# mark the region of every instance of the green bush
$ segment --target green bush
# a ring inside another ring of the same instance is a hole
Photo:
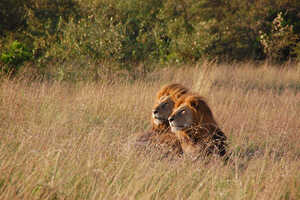
[[[260,33],[260,41],[263,46],[265,54],[270,58],[270,59],[279,61],[287,59],[295,55],[291,52],[290,52],[293,48],[297,47],[297,42],[300,38],[298,35],[294,34],[293,27],[293,26],[288,24],[284,18],[283,13],[279,12],[272,22],[272,27],[270,33],[268,34],[261,32]]]
[[[132,64],[135,64],[152,61],[156,61],[158,58],[156,39],[153,30],[157,22],[156,16],[160,7],[161,1],[155,0],[144,1],[134,0],[125,1],[115,0],[114,3],[101,1],[86,11],[86,18],[82,18],[78,21],[72,20],[63,24],[62,35],[61,40],[53,45],[53,49],[49,53],[54,57],[64,58],[57,62],[67,62],[74,59],[78,60],[84,58],[92,59],[95,62],[101,63],[105,62],[118,64],[120,69],[133,70]]]
[[[16,0],[9,1],[5,0],[0,4],[1,8],[0,13],[0,41],[0,45],[16,40],[32,50],[34,66],[42,70],[36,70],[42,73],[48,73],[51,77],[55,77],[59,74],[82,74],[81,72],[96,72],[107,66],[114,66],[108,71],[135,71],[142,65],[145,72],[150,71],[155,64],[195,63],[205,59],[212,59],[222,61],[235,61],[268,59],[281,62],[291,59],[300,58],[299,48],[300,36],[300,1],[296,0],[285,1],[279,0],[251,1],[233,0],[229,1],[223,0],[130,0],[126,1],[120,0]]]
[[[23,44],[17,41],[13,41],[6,51],[1,54],[1,61],[5,64],[3,69],[1,70],[4,71],[6,73],[13,73],[13,74],[17,72],[19,68],[24,62],[32,59],[32,51],[29,49]]]

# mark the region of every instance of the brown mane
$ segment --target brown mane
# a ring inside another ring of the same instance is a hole
[[[158,91],[156,97],[157,95],[156,101],[158,101],[161,97],[166,96],[172,96],[175,100],[179,98],[181,96],[187,93],[188,93],[189,90],[185,87],[183,85],[176,83],[172,83],[174,84],[169,84],[164,86]]]

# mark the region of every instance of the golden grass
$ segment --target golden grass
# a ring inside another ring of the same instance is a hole
[[[167,69],[154,72],[142,80],[132,82],[120,80],[110,84],[100,83],[79,83],[75,84],[57,83],[31,83],[24,81],[3,79],[0,83],[0,199],[158,199],[300,199],[300,67],[282,69],[265,66],[256,67],[251,64],[244,64],[244,66],[216,66],[206,63],[198,68],[186,67],[175,69]],[[139,153],[130,145],[134,133],[150,129],[150,113],[157,90],[163,85],[172,82],[179,82],[206,97],[220,126],[228,137],[232,154],[231,163],[227,165],[217,159],[194,162],[185,157],[173,160],[161,158],[158,152]]]

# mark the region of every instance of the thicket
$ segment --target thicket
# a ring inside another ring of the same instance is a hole
[[[0,3],[0,66],[5,74],[9,71],[15,73],[21,66],[29,68],[35,73],[58,79],[78,79],[83,73],[97,77],[100,71],[133,71],[142,68],[143,72],[150,71],[155,64],[195,63],[205,59],[212,59],[220,61],[235,61],[268,59],[277,62],[283,62],[289,60],[300,59],[300,0],[254,0],[248,1],[238,0],[125,0],[3,0]]]

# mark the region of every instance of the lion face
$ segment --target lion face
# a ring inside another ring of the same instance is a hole
[[[184,130],[191,127],[193,124],[194,119],[193,116],[193,111],[189,106],[183,105],[182,105],[173,112],[169,118],[168,118],[171,129],[172,132],[176,133],[176,132]]]
[[[152,112],[152,114],[153,122],[157,125],[164,124],[162,123],[168,122],[168,118],[170,114],[171,114],[175,104],[171,97],[169,96],[164,96],[160,98],[158,103],[154,108]]]
[[[177,101],[173,112],[170,116],[168,120],[171,127],[172,132],[182,131],[193,127],[204,123],[205,124],[216,124],[214,120],[210,109],[203,98],[200,96],[196,95],[192,95],[186,94],[188,95],[183,96]]]

